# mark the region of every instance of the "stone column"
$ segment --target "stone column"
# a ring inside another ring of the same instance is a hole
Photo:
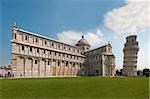
[[[51,74],[50,73],[51,69],[50,68],[51,65],[50,60],[46,60],[46,77],[50,77]],[[49,65],[48,63],[49,61]]]
[[[64,75],[67,76],[68,68],[68,62],[69,61],[65,62],[65,66]]]
[[[69,62],[69,70],[68,75],[71,76],[71,74],[72,70],[71,72],[72,66],[72,62]]]
[[[54,65],[52,65],[53,69],[53,76],[56,76],[56,59],[55,61],[54,59],[52,64]]]
[[[104,55],[102,55],[102,76],[105,76],[105,66]]]
[[[72,73],[72,68],[73,62],[71,62],[69,66],[70,66],[69,69],[69,74],[71,77]]]
[[[25,67],[26,69],[25,65],[26,59],[27,58],[23,57],[23,76],[21,77],[25,77]]]
[[[70,76],[70,68],[71,62],[68,62],[68,70],[67,75]]]
[[[44,59],[44,71],[43,69],[44,73],[44,77],[46,77],[46,59]]]
[[[15,59],[10,60],[12,61],[12,67],[11,65],[12,69],[12,75],[14,75],[14,77],[17,77],[16,73],[17,74],[16,70],[17,66],[17,58]]]
[[[60,69],[61,65],[60,67],[60,61],[57,61],[56,65],[57,64],[56,66],[57,68],[56,72],[57,70],[57,76],[60,76]],[[59,66],[58,67],[58,65],[59,65]]]
[[[44,77],[45,71],[45,63],[44,59],[40,59],[40,77]]]
[[[76,70],[76,63],[74,63],[73,66],[73,74],[72,74],[74,77]]]
[[[76,66],[75,76],[77,76],[78,70],[78,68],[80,64],[79,62]]]
[[[33,58],[30,59],[32,59],[31,66],[31,77],[33,77]]]
[[[74,62],[72,62],[71,67],[71,76],[73,76],[74,72],[74,66],[73,68]]]
[[[32,58],[25,57],[25,77],[31,77],[31,73],[32,63]]]
[[[39,66],[39,62],[40,62],[38,58],[33,58],[33,66],[32,71],[33,69],[33,77],[38,77],[40,72],[38,71],[40,70]],[[34,62],[37,61],[37,63]]]
[[[53,75],[53,59],[51,59],[50,66],[50,73],[52,77]]]
[[[39,58],[38,61],[37,65],[38,69],[38,76],[39,78],[41,74],[40,70],[41,72],[40,68],[41,68],[40,64],[41,60]]]
[[[25,58],[23,57],[18,56],[17,61],[16,65],[17,63],[16,68],[16,72],[15,73],[16,77],[24,77],[25,71]]]
[[[61,61],[61,66],[60,75],[63,76],[64,76],[64,64],[65,66],[64,61]]]

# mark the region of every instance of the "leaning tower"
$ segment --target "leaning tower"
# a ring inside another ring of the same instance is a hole
[[[138,42],[136,40],[137,36],[135,35],[130,35],[132,36],[128,36],[126,39],[126,43],[124,45],[124,50],[123,48],[124,56],[123,71],[123,75],[126,76],[137,76],[137,58],[139,49],[138,44]]]

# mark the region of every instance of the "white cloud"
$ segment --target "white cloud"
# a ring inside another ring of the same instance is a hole
[[[68,44],[72,44],[71,45],[76,43],[78,39],[82,36],[82,33],[81,32],[69,31],[64,31],[62,32],[57,34],[58,39],[63,42]]]
[[[126,0],[126,4],[127,3],[125,6],[115,9],[114,9],[106,14],[104,22],[106,27],[110,28],[112,30],[118,35],[125,33],[128,35],[129,34],[135,34],[146,29],[150,28],[150,0]]]
[[[66,43],[73,45],[74,45],[80,40],[82,35],[84,35],[85,39],[89,42],[92,47],[96,47],[99,46],[104,43],[104,39],[103,34],[101,31],[101,30],[98,29],[94,32],[86,32],[86,33],[71,31],[64,31],[60,33],[57,34],[58,39],[63,42]]]

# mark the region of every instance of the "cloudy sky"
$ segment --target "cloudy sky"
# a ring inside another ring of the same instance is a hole
[[[150,58],[150,26],[150,0],[1,0],[0,3],[0,60],[0,64],[11,64],[11,42],[10,42],[12,35],[12,26],[15,21],[18,27],[46,36],[56,39],[69,44],[74,45],[81,37],[81,35],[84,35],[91,45],[93,49],[94,48],[101,46],[108,43],[111,43],[113,48],[113,52],[116,57],[116,68],[121,70],[123,62],[123,49],[125,41],[126,36],[135,34],[138,38],[140,50],[138,54],[139,55],[138,60],[138,69],[142,69],[150,66],[150,61],[147,60]]]

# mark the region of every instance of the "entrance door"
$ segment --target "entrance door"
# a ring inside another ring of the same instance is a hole
[[[99,70],[96,70],[96,76],[100,75],[99,74]]]

